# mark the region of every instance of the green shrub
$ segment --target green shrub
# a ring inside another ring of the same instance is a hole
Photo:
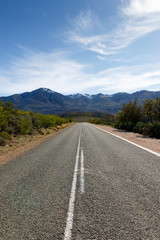
[[[31,134],[32,128],[32,121],[26,117],[22,119],[21,120],[21,134],[27,135],[25,134]]]
[[[144,126],[143,130],[143,134],[151,137],[153,136],[153,124],[149,122],[150,123],[146,123]]]
[[[6,144],[6,139],[0,136],[0,146],[5,146]]]
[[[115,121],[121,125],[118,125],[124,127],[125,129],[131,131],[132,131],[134,127],[137,123],[137,122],[141,121],[142,116],[142,112],[141,105],[140,107],[137,103],[137,99],[136,98],[134,102],[131,102],[131,100],[128,104],[124,104],[121,110],[117,115]]]
[[[153,128],[152,131],[153,137],[158,138],[160,138],[160,122],[156,122],[153,124]]]
[[[4,131],[7,127],[8,125],[7,116],[3,110],[1,106],[0,108],[0,131]]]
[[[15,133],[15,129],[11,126],[8,126],[7,128],[7,132],[12,135],[13,134]]]
[[[143,128],[144,130],[145,123],[141,122],[138,122],[134,128],[134,132],[137,133],[138,133],[142,134],[143,132]]]
[[[6,130],[8,132],[11,134],[17,135],[21,133],[21,122],[22,116],[20,114],[14,113],[13,115],[13,113],[9,115],[8,118],[8,126]]]
[[[98,124],[102,124],[103,122],[101,118],[92,118],[94,119],[89,119],[88,121],[89,123]]]
[[[55,127],[64,123],[66,123],[70,121],[69,119],[64,119],[59,117],[55,115],[52,115],[36,114],[32,112],[17,110],[19,109],[14,109],[14,105],[10,102],[5,103],[1,101],[0,102],[0,129],[1,145],[5,145],[5,140],[10,139],[11,139],[11,134],[15,136],[22,134],[26,135],[27,134],[31,135],[32,134],[36,131],[38,131],[42,132],[40,128],[46,128]]]
[[[133,131],[134,127],[134,125],[132,122],[128,122],[120,123],[122,122],[118,123],[115,123],[114,126],[115,127],[122,130]]]
[[[11,140],[12,139],[10,134],[6,132],[2,131],[4,132],[0,132],[0,136],[5,139]]]
[[[155,99],[157,100],[151,99],[146,99],[143,103],[142,109],[141,107],[137,105],[137,100],[136,98],[134,102],[129,102],[128,104],[124,104],[121,110],[116,117],[114,125],[117,128],[125,130],[132,131],[142,134],[147,135],[145,136],[160,138],[160,98]]]

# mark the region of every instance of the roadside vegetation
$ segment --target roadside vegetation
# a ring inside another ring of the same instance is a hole
[[[142,134],[151,137],[160,138],[160,98],[155,98],[157,99],[147,99],[140,104],[138,104],[138,100],[136,99],[132,102],[131,100],[128,104],[124,104],[121,110],[116,116],[112,116],[107,119],[100,118],[96,119],[89,120],[90,123],[101,124],[111,125],[116,128],[133,132]]]
[[[55,130],[60,126],[67,123],[71,122],[71,120],[69,119],[64,119],[55,115],[46,115],[38,113],[34,113],[30,111],[22,111],[13,107],[15,106],[10,102],[5,103],[1,101],[0,102],[0,146],[4,146],[12,140],[13,138],[24,135],[32,135],[41,134],[43,135],[44,133],[48,134],[50,133],[50,129]]]
[[[141,106],[137,103],[137,99],[136,98],[134,102],[129,102],[128,104],[124,104],[121,110],[116,117],[115,124],[114,122],[115,127],[121,129],[131,131],[145,135],[151,137],[160,138],[160,98],[156,98],[155,100],[153,99],[148,99],[142,102]]]
[[[109,125],[113,125],[115,120],[115,115],[109,114],[96,114],[98,115],[93,118],[91,118],[87,121],[90,123],[97,124]]]
[[[72,121],[77,122],[88,122],[98,124],[111,123],[109,122],[113,121],[114,117],[113,115],[104,113],[100,113],[84,112],[68,112],[70,113],[66,113],[62,115],[61,116],[61,117],[66,118],[72,119]]]

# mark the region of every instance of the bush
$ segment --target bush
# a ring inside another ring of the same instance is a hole
[[[15,129],[13,127],[9,126],[8,126],[6,130],[10,135],[14,134],[15,133]]]
[[[145,123],[141,122],[138,122],[134,128],[134,132],[137,133],[138,133],[142,134],[143,132],[143,128],[144,130]]]
[[[4,131],[7,127],[8,125],[7,116],[3,111],[2,107],[0,107],[0,131]]]
[[[116,122],[120,124],[118,125],[121,126],[125,128],[125,129],[129,131],[133,131],[134,126],[138,123],[137,122],[141,121],[142,116],[142,112],[141,105],[140,107],[137,103],[137,99],[136,98],[134,102],[129,102],[128,104],[124,104],[121,110],[116,117]]]
[[[148,123],[138,122],[134,129],[134,133],[135,132],[146,135],[147,136],[151,137],[160,138],[160,123],[158,122],[152,123]]]
[[[132,122],[128,122],[120,123],[116,122],[114,125],[114,127],[118,128],[119,129],[129,131],[133,131],[134,127],[134,124]]]
[[[0,136],[0,146],[5,146],[6,144],[6,139]]]
[[[11,140],[11,135],[9,133],[5,132],[0,132],[0,136],[5,139]]]
[[[153,124],[151,123],[147,123],[144,125],[143,132],[141,132],[145,135],[152,137],[153,135]]]
[[[143,103],[143,108],[137,105],[137,102],[136,98],[134,102],[129,102],[128,104],[124,104],[121,110],[116,117],[114,125],[117,128],[124,130],[133,131],[142,134],[147,135],[145,136],[160,138],[160,98],[155,99],[157,100],[151,99],[146,99]]]
[[[98,124],[102,124],[103,123],[101,118],[96,118],[92,119],[89,119],[88,121],[89,123]]]
[[[31,134],[32,130],[32,121],[26,117],[22,119],[21,122],[21,134],[27,135],[25,134]]]
[[[153,128],[152,131],[153,137],[158,138],[160,138],[160,122],[156,122],[153,124]]]
[[[0,102],[0,133],[1,141],[0,145],[5,145],[5,140],[10,139],[11,139],[11,135],[17,136],[18,135],[22,134],[27,135],[27,134],[31,135],[32,134],[36,131],[41,131],[42,133],[41,128],[46,128],[55,127],[64,123],[66,123],[70,121],[69,119],[63,119],[55,115],[52,115],[36,114],[32,112],[17,110],[19,109],[14,109],[14,105],[10,102],[5,103],[1,101]]]

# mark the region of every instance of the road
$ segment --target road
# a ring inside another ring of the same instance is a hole
[[[4,165],[0,166],[0,240],[71,240],[109,240],[113,239],[118,240],[135,240],[146,239],[153,240],[160,239],[160,157],[154,155],[129,143],[108,134],[86,123],[76,124],[67,129],[26,153]]]

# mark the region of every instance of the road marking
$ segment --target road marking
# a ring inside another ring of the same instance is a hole
[[[73,178],[71,191],[69,204],[67,217],[65,233],[64,238],[64,240],[70,240],[71,238],[73,221],[74,213],[74,207],[75,197],[77,182],[78,165],[79,161],[80,150],[81,134],[81,129],[80,132],[78,144],[76,158],[74,173]]]
[[[85,189],[84,180],[84,153],[82,149],[81,150],[81,193],[84,193]]]
[[[160,157],[160,153],[159,155],[158,153],[151,150],[142,146],[130,141],[126,139],[116,135],[107,131],[96,126],[92,125],[94,127],[98,129],[111,135],[116,137],[129,143],[146,151],[148,151],[148,152],[153,154],[159,157]]]

